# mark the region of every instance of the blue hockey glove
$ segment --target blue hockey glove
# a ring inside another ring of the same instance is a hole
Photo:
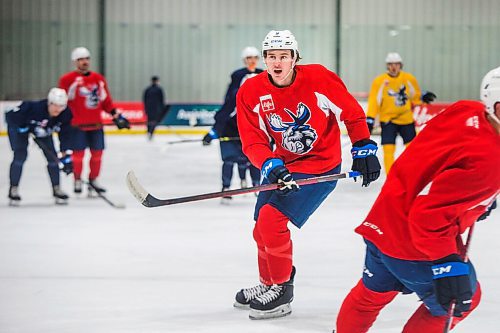
[[[370,117],[367,117],[366,120],[369,132],[370,132],[370,134],[372,133],[375,121],[374,118]]]
[[[45,127],[39,126],[34,126],[33,128],[32,126],[31,132],[33,133],[36,138],[44,138],[49,136],[52,134],[52,130]]]
[[[121,114],[117,115],[119,116],[113,118],[113,120],[114,124],[119,128],[117,129],[122,129],[127,128],[125,129],[130,129],[130,124],[128,120]]]
[[[59,159],[63,166],[62,171],[68,175],[72,173],[73,171],[73,164],[71,154],[66,153],[64,156]]]
[[[381,166],[378,159],[376,155],[378,148],[376,143],[373,140],[365,139],[354,143],[351,152],[353,159],[353,164],[351,169],[354,171],[357,171],[361,173],[363,179],[362,186],[368,186],[371,182],[376,180],[380,175]]]
[[[491,211],[497,207],[497,203],[496,198],[493,202],[487,209],[483,214],[478,217],[477,221],[482,221],[489,217],[489,216],[491,213]]]
[[[217,139],[219,137],[216,131],[213,128],[203,137],[202,142],[204,146],[210,145],[212,140],[215,139]]]
[[[462,313],[470,310],[472,301],[471,300],[473,295],[470,280],[470,272],[469,267],[457,254],[453,254],[437,261],[435,261],[432,267],[434,287],[435,292],[438,303],[446,310],[448,311],[452,303],[455,302],[454,317],[461,317]]]
[[[300,189],[289,171],[284,165],[283,160],[275,158],[271,158],[266,160],[262,166],[262,170],[261,172],[263,177],[268,179],[270,183],[276,183],[281,186],[276,190],[278,194],[285,196]]]

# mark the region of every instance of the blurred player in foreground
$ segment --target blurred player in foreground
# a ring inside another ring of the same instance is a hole
[[[73,169],[71,155],[72,151],[71,136],[71,113],[67,106],[67,93],[62,89],[52,87],[47,98],[39,101],[24,101],[17,107],[6,112],[6,120],[10,145],[14,155],[10,168],[10,184],[8,197],[12,205],[17,205],[21,199],[18,188],[24,163],[27,159],[29,138],[30,134],[42,150],[48,163],[47,168],[52,186],[53,194],[57,204],[66,203],[68,195],[61,190],[60,185],[59,163],[63,165],[63,171],[67,174],[71,173]],[[55,160],[57,156],[52,136],[55,131],[59,134],[61,157],[59,161]]]
[[[238,91],[244,82],[248,79],[262,72],[262,69],[257,68],[259,57],[259,51],[254,47],[247,47],[243,49],[241,57],[246,66],[231,73],[231,82],[226,93],[225,101],[221,108],[215,115],[215,123],[212,129],[203,137],[203,145],[209,145],[213,139],[224,137],[230,138],[230,141],[220,141],[220,149],[223,162],[222,169],[222,190],[229,190],[233,174],[233,166],[237,163],[241,187],[247,187],[246,176],[247,169],[249,169],[253,186],[258,185],[260,181],[260,171],[252,165],[242,151],[241,141],[239,141],[239,134],[237,122],[236,97]],[[227,203],[232,198],[227,196],[222,199],[222,203]]]
[[[461,236],[474,223],[485,218],[496,205],[495,199],[500,190],[500,68],[491,71],[484,77],[481,87],[481,103],[474,101],[458,101],[430,121],[395,163],[378,197],[364,222],[355,231],[362,235],[367,246],[364,271],[361,279],[344,300],[337,319],[337,333],[358,333],[367,332],[374,322],[381,309],[390,302],[401,292],[405,294],[415,292],[423,303],[404,326],[403,333],[442,333],[452,301],[456,304],[452,327],[465,318],[477,307],[481,296],[481,290],[472,263],[464,259],[465,251]]]
[[[90,151],[90,172],[88,177],[89,185],[89,195],[92,191],[105,192],[105,190],[97,181],[100,171],[102,154],[105,147],[104,140],[103,121],[100,114],[103,110],[113,115],[113,121],[119,129],[130,128],[128,120],[116,111],[105,79],[101,74],[90,71],[90,51],[82,46],[72,50],[71,57],[76,69],[62,76],[59,81],[59,87],[67,91],[68,97],[68,105],[73,115],[72,124],[74,128],[73,135],[74,151],[73,155],[74,171],[74,192],[78,194],[82,192],[82,183],[81,176],[85,151],[88,147]]]
[[[283,185],[275,191],[259,192],[254,215],[255,223],[253,234],[258,250],[258,263],[260,284],[254,287],[243,289],[237,293],[235,306],[250,308],[250,319],[262,319],[283,316],[291,313],[290,303],[293,299],[293,283],[295,271],[292,260],[292,244],[288,221],[300,229],[336,186],[336,181],[321,183],[300,188],[294,180],[304,178],[339,173],[341,169],[341,151],[339,121],[344,121],[353,146],[352,151],[354,161],[351,169],[363,173],[362,185],[366,186],[379,177],[380,165],[376,156],[377,146],[370,138],[364,112],[337,75],[320,65],[296,65],[300,58],[297,40],[289,30],[279,31],[270,31],[264,39],[262,53],[267,70],[246,82],[241,88],[237,97],[238,121],[244,152],[253,164],[261,169],[264,183],[277,183]]]

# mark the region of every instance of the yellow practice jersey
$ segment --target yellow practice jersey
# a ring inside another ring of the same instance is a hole
[[[421,91],[415,77],[409,73],[401,71],[397,77],[392,77],[385,73],[377,77],[373,80],[368,100],[368,106],[367,117],[375,118],[378,114],[381,123],[389,121],[399,125],[405,125],[413,122],[413,118],[412,107],[421,104]]]

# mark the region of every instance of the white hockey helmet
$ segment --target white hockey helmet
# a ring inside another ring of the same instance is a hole
[[[244,60],[249,57],[259,57],[260,55],[258,49],[252,46],[247,46],[242,50],[241,57]]]
[[[500,102],[500,67],[491,70],[486,74],[482,80],[480,90],[480,97],[481,101],[485,104],[487,113],[498,123],[500,123],[500,120],[496,117],[495,112],[495,104]]]
[[[287,50],[288,49],[294,51],[294,58],[297,59],[299,50],[298,47],[298,43],[295,38],[295,36],[288,30],[277,31],[272,29],[266,36],[262,44],[262,54],[264,57],[264,52],[268,50],[283,49]]]
[[[385,62],[388,63],[401,63],[402,65],[403,61],[402,58],[398,53],[394,52],[389,52],[391,53],[388,53],[385,59]]]
[[[84,47],[78,47],[74,49],[73,50],[71,54],[71,60],[74,61],[84,58],[90,58],[90,53],[88,49]]]
[[[61,106],[65,106],[67,105],[68,97],[65,90],[60,88],[54,87],[56,88],[51,88],[48,94],[48,102],[49,104],[53,104]]]

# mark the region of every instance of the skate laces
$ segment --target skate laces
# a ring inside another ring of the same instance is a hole
[[[279,285],[273,285],[268,291],[261,295],[256,298],[257,301],[264,305],[273,301],[279,298],[282,292],[283,288],[283,286]]]
[[[257,285],[257,286],[245,289],[243,289],[243,293],[247,301],[248,300],[252,300],[263,294],[268,291],[270,287],[267,286],[263,284],[262,284]]]

